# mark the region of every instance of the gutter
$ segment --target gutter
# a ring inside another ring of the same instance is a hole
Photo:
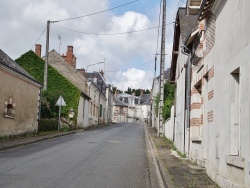
[[[190,133],[189,128],[190,130],[190,107],[191,95],[190,97],[191,91],[191,70],[192,66],[191,59],[192,55],[191,53],[191,49],[190,49],[184,45],[180,47],[183,49],[181,51],[183,54],[188,56],[187,65],[187,73],[186,77],[187,79],[186,96],[186,112],[185,116],[186,122],[186,127],[184,125],[184,153],[185,151],[185,139],[186,141],[185,134],[187,128],[188,131],[188,155],[189,153],[189,149],[190,145],[189,143]]]

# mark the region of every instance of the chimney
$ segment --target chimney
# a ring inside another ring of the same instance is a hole
[[[140,93],[140,97],[142,97],[144,93],[144,92],[141,88]]]
[[[36,44],[35,47],[35,52],[37,56],[41,57],[41,46],[42,48],[41,44]]]
[[[76,68],[76,58],[73,54],[72,66],[75,68]]]
[[[104,79],[104,73],[102,69],[100,72],[100,73]]]
[[[67,63],[72,66],[73,66],[73,46],[67,46],[67,51],[66,55],[67,59]]]
[[[132,96],[135,96],[135,92],[134,93],[133,91]]]
[[[115,98],[117,98],[118,93],[116,89],[115,94]]]

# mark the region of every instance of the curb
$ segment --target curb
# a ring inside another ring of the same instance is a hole
[[[29,145],[31,144],[40,142],[56,138],[69,135],[74,134],[78,132],[90,131],[92,130],[99,129],[105,127],[115,125],[112,123],[110,124],[97,126],[95,127],[91,127],[90,125],[90,128],[84,129],[80,129],[69,132],[67,132],[59,134],[55,134],[47,135],[43,137],[39,138],[39,136],[35,138],[38,138],[30,141],[29,141],[21,143],[15,143],[12,145],[1,147],[0,146],[0,151],[4,151],[10,149],[12,149],[18,147]]]
[[[156,157],[156,161],[161,175],[161,177],[163,181],[165,187],[168,188],[174,188],[174,184],[172,180],[169,178],[169,174],[167,174],[164,170],[164,165],[162,161],[161,159],[160,161],[158,154],[156,146],[153,140],[152,140],[150,132],[149,133],[148,128],[145,124],[145,128],[148,134],[149,140],[152,146]]]
[[[72,131],[74,132],[64,133],[66,134],[55,135],[51,135],[47,137],[45,137],[35,140],[25,142],[21,143],[14,144],[9,146],[3,147],[0,148],[0,151],[4,151],[10,149],[12,149],[18,147],[29,145],[34,143],[41,142],[47,140],[49,140],[55,138],[69,135],[77,133],[77,131]]]

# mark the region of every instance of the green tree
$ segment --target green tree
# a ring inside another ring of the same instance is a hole
[[[171,108],[174,103],[175,97],[175,85],[170,83],[171,82],[166,82],[164,85],[164,98],[163,115],[163,119],[166,120],[169,118],[170,118],[171,114]]]

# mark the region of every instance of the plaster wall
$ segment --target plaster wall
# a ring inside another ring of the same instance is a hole
[[[184,66],[184,65],[187,61],[187,56],[186,56],[180,52],[179,53],[177,61],[176,78],[176,100],[175,105],[176,109],[175,126],[175,137],[174,142],[177,149],[183,153],[185,152],[185,138],[186,134],[185,115],[185,91],[186,73],[186,69]],[[180,38],[180,40],[180,45],[182,42]]]
[[[16,135],[33,132],[36,132],[38,128],[38,116],[39,108],[38,110],[39,102],[39,95],[40,89],[38,85],[32,82],[25,78],[23,78],[16,74],[4,69],[0,68],[0,126],[0,136],[9,135]],[[15,102],[15,118],[13,119],[4,117],[5,100],[9,101],[11,97],[14,104]]]
[[[208,111],[213,111],[213,120],[208,122],[208,117],[204,118],[204,124],[202,128],[203,151],[201,154],[202,148],[199,149],[200,154],[199,159],[204,160],[208,175],[222,187],[250,187],[250,128],[249,124],[250,120],[250,105],[249,92],[250,94],[249,79],[250,44],[250,16],[249,12],[250,0],[240,0],[238,1],[217,1],[212,11],[216,17],[215,44],[212,49],[204,59],[204,70],[208,65],[208,69],[214,67],[214,77],[210,79],[204,92],[208,92],[214,89],[214,95],[212,99],[205,99],[206,107],[204,108]],[[231,73],[238,68],[240,69],[239,104],[239,123],[238,148],[239,154],[235,156],[230,155],[230,124],[233,122],[230,122],[230,83]]]

